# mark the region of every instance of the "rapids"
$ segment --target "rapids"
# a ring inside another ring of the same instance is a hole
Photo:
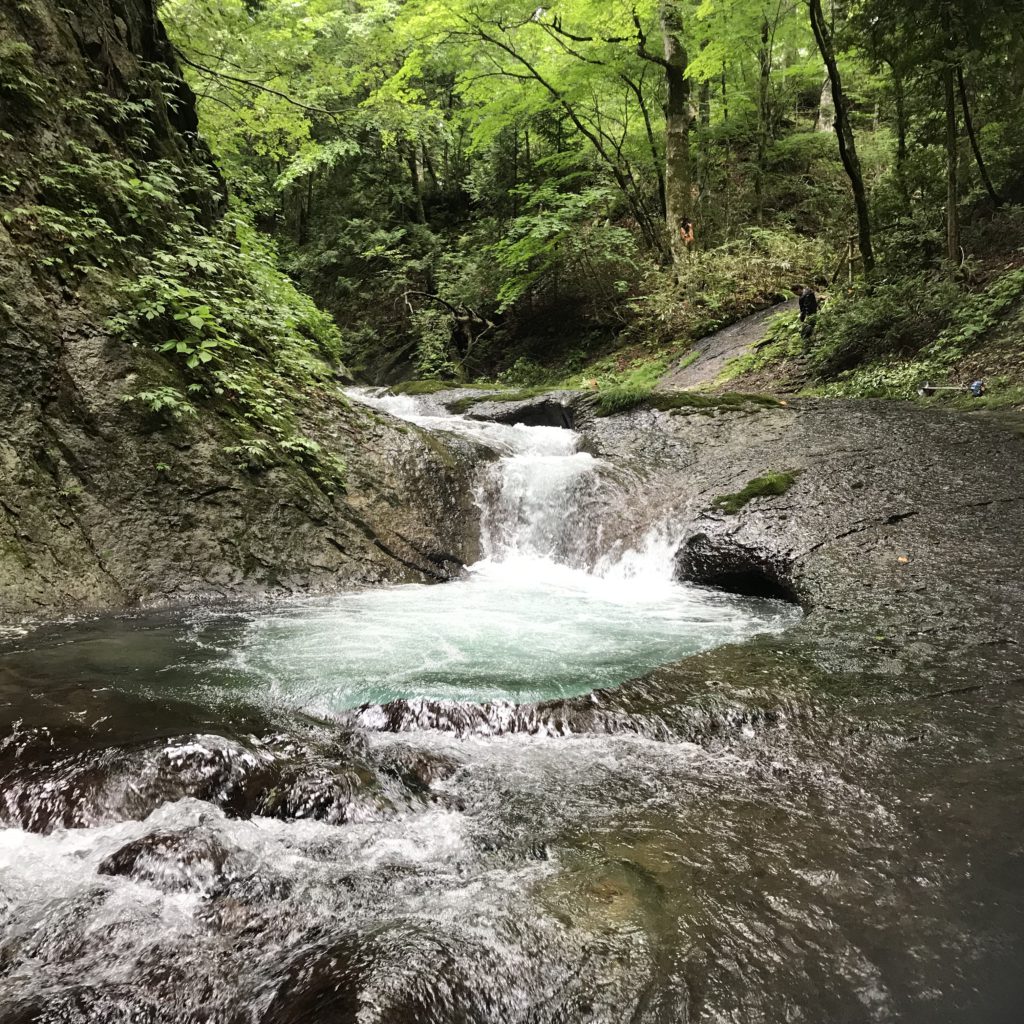
[[[1020,845],[1014,834],[1022,715],[1012,707],[960,698],[855,711],[837,695],[878,680],[835,678],[804,658],[792,638],[799,613],[782,603],[734,598],[674,583],[675,524],[667,521],[628,548],[609,527],[629,494],[630,474],[585,452],[572,430],[477,423],[422,400],[359,392],[357,399],[430,431],[463,433],[496,452],[479,477],[483,558],[454,583],[360,591],[258,611],[207,610],[58,625],[0,641],[0,1022],[60,1024],[630,1024],[1014,1020],[1020,993],[1007,966],[1021,957]]]

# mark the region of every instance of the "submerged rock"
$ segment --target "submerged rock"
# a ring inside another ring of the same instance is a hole
[[[325,741],[277,734],[260,738],[232,739],[217,735],[195,735],[129,749],[113,747],[54,758],[42,771],[39,765],[16,765],[3,778],[0,820],[39,833],[146,817],[161,805],[186,798],[208,802],[236,818],[263,817],[318,820],[333,824],[385,818],[425,798],[427,786],[421,779],[448,769],[441,761],[432,769],[427,754],[417,760],[410,755],[408,768],[375,767],[358,740]],[[123,862],[111,862],[112,869]]]
[[[230,853],[218,837],[200,828],[189,828],[178,831],[158,831],[130,842],[103,860],[98,867],[99,874],[124,876],[155,886],[164,892],[187,891],[209,892],[222,879]]]

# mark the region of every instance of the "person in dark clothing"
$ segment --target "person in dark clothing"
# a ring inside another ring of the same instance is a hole
[[[800,299],[799,297],[800,320],[803,324],[810,318],[815,316],[819,310],[819,302],[816,294],[811,288],[801,287],[799,290]]]
[[[801,335],[805,340],[810,338],[814,333],[815,319],[820,307],[817,296],[813,289],[802,286],[797,289],[799,296],[800,321],[803,326],[801,330]]]

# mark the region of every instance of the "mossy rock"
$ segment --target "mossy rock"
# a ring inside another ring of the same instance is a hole
[[[434,379],[427,379],[423,380],[414,380],[402,382],[391,387],[390,392],[395,395],[428,395],[443,391],[452,390],[462,387],[459,383]]]
[[[783,495],[791,488],[801,474],[799,470],[772,471],[750,481],[741,491],[716,497],[711,503],[711,507],[727,515],[735,515],[751,501],[756,498]]]
[[[603,389],[597,396],[595,409],[596,415],[604,417],[639,408],[670,412],[694,412],[711,414],[721,411],[748,411],[761,407],[780,407],[784,404],[774,397],[766,395],[733,393],[711,394],[687,391],[671,392],[658,392],[629,385]]]
[[[549,386],[538,386],[510,391],[501,391],[490,393],[470,395],[447,404],[449,409],[452,413],[463,414],[476,405],[484,403],[507,403],[528,401],[556,389]]]

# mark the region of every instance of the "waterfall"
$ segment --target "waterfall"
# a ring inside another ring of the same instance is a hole
[[[658,527],[633,550],[602,551],[604,517],[623,497],[608,465],[580,449],[582,437],[574,431],[560,427],[513,425],[471,420],[448,412],[431,398],[388,395],[375,389],[354,389],[349,393],[358,400],[427,429],[449,431],[476,439],[500,453],[497,461],[483,468],[474,496],[481,511],[481,547],[484,563],[473,568],[483,572],[501,567],[507,577],[516,569],[533,574],[572,569],[621,582],[640,579],[668,584],[672,578],[674,546],[669,531]]]

